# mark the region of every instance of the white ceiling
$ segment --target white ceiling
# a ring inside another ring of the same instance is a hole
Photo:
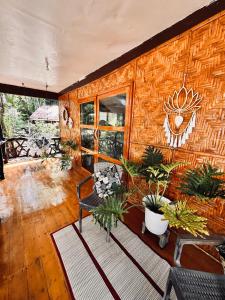
[[[75,82],[83,78],[88,74],[140,44],[151,37],[189,15],[196,10],[213,1],[206,0],[78,0],[0,0],[0,83],[19,85],[23,82],[27,88],[45,89],[46,81],[49,86],[48,90],[58,92]],[[47,56],[49,63],[49,71],[46,71],[45,62]]]

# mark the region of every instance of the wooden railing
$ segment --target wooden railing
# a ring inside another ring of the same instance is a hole
[[[44,145],[45,145],[48,155],[52,155],[56,154],[60,152],[59,143],[60,145],[60,138],[58,137],[53,137],[49,139],[39,138],[41,139],[32,139],[32,144],[36,146],[31,148],[31,140],[25,137],[14,137],[16,138],[12,138],[6,139],[5,147],[4,152],[5,160],[7,161],[10,159],[12,159],[20,157],[40,157],[40,153],[43,146]]]

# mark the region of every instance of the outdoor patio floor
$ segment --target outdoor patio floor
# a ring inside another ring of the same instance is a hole
[[[23,300],[28,299],[70,299],[66,282],[57,256],[50,237],[51,233],[73,222],[78,219],[78,204],[75,193],[75,184],[81,180],[87,173],[84,169],[80,168],[67,172],[60,172],[52,169],[50,165],[44,165],[37,161],[11,165],[5,168],[5,172],[6,180],[0,182],[0,214],[4,213],[5,217],[0,225],[0,299],[19,299]],[[132,209],[130,213],[126,216],[125,221],[130,228],[135,232],[156,252],[172,264],[176,236],[172,233],[170,238],[170,242],[165,249],[160,249],[158,245],[158,238],[149,233],[141,235],[141,225],[144,217],[143,212],[137,209]],[[214,272],[221,273],[221,266],[217,262],[195,247],[192,246],[185,248],[182,263],[187,267]],[[90,192],[91,184],[85,186],[84,194]]]

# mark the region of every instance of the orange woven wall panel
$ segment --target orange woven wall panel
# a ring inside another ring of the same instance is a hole
[[[77,99],[99,95],[132,82],[134,87],[132,101],[131,126],[129,148],[129,158],[138,162],[144,150],[147,145],[153,145],[161,149],[167,161],[190,161],[189,167],[200,165],[206,161],[225,170],[225,16],[223,12],[137,58],[125,65],[103,77],[62,96],[60,100],[60,107],[67,106],[74,121],[74,128],[70,130],[61,125],[61,135],[63,139],[70,138],[80,142],[80,132]],[[188,89],[192,88],[202,96],[201,107],[198,111],[196,125],[185,144],[181,148],[171,149],[167,144],[163,126],[165,115],[163,108],[164,101],[177,90],[181,87],[185,74],[186,76],[185,84]],[[170,186],[167,195],[173,199],[187,199],[191,206],[195,207],[199,213],[208,217],[210,228],[217,232],[224,232],[225,224],[225,200],[216,200],[209,203],[200,203],[193,199],[180,194],[176,187],[180,176],[184,169],[179,169],[175,175],[175,179]],[[140,198],[135,197],[135,201],[141,201]]]
[[[60,127],[61,137],[62,141],[67,140],[71,140],[75,141],[79,146],[80,142],[80,135],[79,120],[79,116],[78,112],[79,110],[79,106],[77,102],[77,91],[73,91],[73,92],[68,93],[60,97],[59,101],[60,119]],[[71,117],[73,121],[73,127],[70,129],[67,125],[63,120],[62,114],[63,108],[67,109],[69,113],[69,117]],[[80,153],[77,151],[72,151],[74,156],[74,161],[76,164],[80,164]]]

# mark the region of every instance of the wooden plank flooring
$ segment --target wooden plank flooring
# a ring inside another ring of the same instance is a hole
[[[47,165],[43,165],[39,162],[28,162],[26,163],[7,167],[5,171],[6,176],[6,180],[0,182],[0,215],[4,214],[6,217],[0,225],[0,300],[52,299],[65,300],[70,299],[69,290],[49,233],[51,233],[77,220],[78,216],[78,203],[75,194],[75,184],[83,178],[86,174],[85,170],[78,168],[72,171],[66,172],[56,172]],[[220,266],[204,254],[192,247],[184,257],[186,266],[198,265],[204,269],[219,272],[221,271]],[[157,245],[157,238],[147,232],[142,238],[157,252],[171,262],[174,248],[175,237],[173,236],[170,243],[165,250],[161,250]],[[137,210],[133,210],[126,218],[126,222],[135,231],[140,234],[143,213]],[[84,193],[90,192],[91,185],[86,185]]]
[[[51,170],[49,165],[46,169],[38,162],[30,162],[19,165],[11,166],[5,168],[6,180],[0,182],[0,215],[6,215],[11,211],[10,216],[3,220],[0,226],[0,299],[19,299],[23,300],[28,299],[58,299],[62,300],[70,299],[67,285],[57,256],[49,234],[74,221],[78,218],[78,205],[75,193],[75,184],[85,176],[85,170],[78,169],[74,172],[63,173],[61,172],[56,173]],[[2,199],[8,199],[2,203]],[[55,188],[57,193],[53,192]]]

